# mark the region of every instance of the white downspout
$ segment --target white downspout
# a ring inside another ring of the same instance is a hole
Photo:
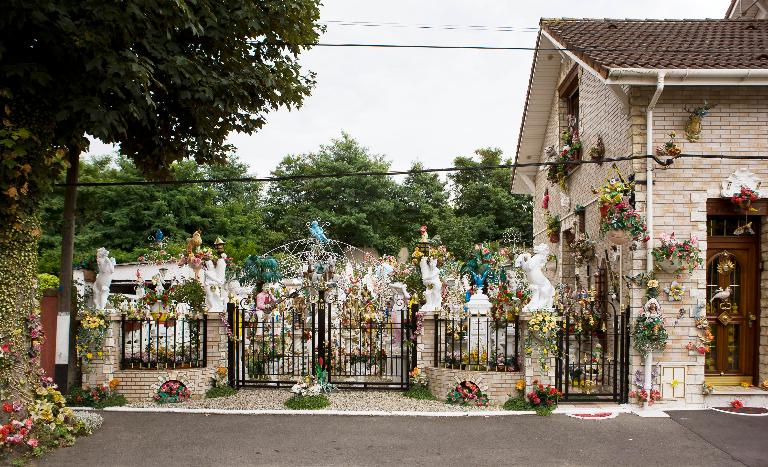
[[[646,158],[646,216],[649,240],[646,249],[646,273],[652,273],[654,268],[652,252],[654,243],[654,214],[653,191],[653,168],[654,160],[650,158]],[[664,89],[665,72],[658,72],[657,78],[657,82],[655,91],[646,110],[646,154],[650,156],[654,154],[653,139],[653,111]],[[648,351],[645,357],[644,368],[644,382],[643,387],[650,398],[652,386],[652,352]]]

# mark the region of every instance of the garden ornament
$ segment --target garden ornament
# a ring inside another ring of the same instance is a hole
[[[716,299],[720,299],[722,301],[727,301],[729,298],[731,294],[731,290],[730,286],[728,286],[724,289],[720,288],[718,288],[714,296],[711,298],[710,303],[713,303]]]
[[[548,310],[552,310],[555,290],[551,283],[544,274],[543,270],[547,263],[549,252],[549,247],[544,242],[534,247],[534,255],[532,256],[528,253],[522,253],[515,258],[515,266],[520,268],[525,272],[531,293],[531,299],[529,303],[523,307],[523,312],[527,312],[541,309]]]
[[[433,312],[442,310],[442,282],[440,278],[440,270],[437,265],[437,258],[422,256],[420,263],[420,269],[423,283],[426,289],[424,294],[426,301],[425,305],[422,307],[422,311],[429,311]]]
[[[109,256],[109,251],[102,247],[97,250],[96,259],[98,267],[98,273],[92,288],[94,305],[97,310],[101,310],[105,309],[108,301],[110,286],[112,281],[112,277],[116,263],[115,258]]]
[[[325,234],[323,228],[319,224],[317,220],[311,222],[309,229],[312,236],[317,239],[320,243],[325,244],[329,242],[329,240]]]
[[[222,254],[220,259],[218,259],[215,265],[211,260],[206,260],[206,268],[204,276],[204,284],[206,299],[206,307],[209,312],[224,312],[225,290],[224,292],[226,265],[226,254]]]

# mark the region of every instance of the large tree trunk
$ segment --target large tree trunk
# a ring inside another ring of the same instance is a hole
[[[0,360],[0,400],[31,402],[34,387],[39,381],[39,351],[32,351],[29,329],[39,320],[39,310],[36,306],[35,291],[37,260],[37,246],[40,233],[38,218],[28,213],[19,213],[7,223],[0,223],[0,344],[11,346]]]
[[[79,161],[80,149],[73,147],[68,149],[70,166],[67,171],[64,204],[61,252],[60,275],[61,295],[59,301],[59,314],[69,314],[70,318],[69,327],[69,345],[66,389],[79,384],[79,369],[76,348],[77,322],[77,307],[73,305],[73,256],[74,250],[75,216],[77,189],[73,184],[77,183],[79,172]]]

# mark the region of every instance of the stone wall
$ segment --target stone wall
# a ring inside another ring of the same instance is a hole
[[[120,381],[118,392],[124,395],[130,402],[151,400],[165,381],[172,380],[181,381],[190,390],[192,398],[202,398],[211,385],[211,380],[217,367],[227,367],[227,347],[228,341],[225,327],[221,320],[221,313],[209,313],[207,320],[207,357],[206,366],[202,368],[166,369],[156,370],[120,369],[121,348],[120,337],[121,315],[111,314],[111,321],[102,356],[93,360],[83,368],[83,386],[93,386],[105,383],[116,377]]]
[[[487,386],[486,392],[490,399],[491,404],[501,405],[511,396],[516,395],[515,384],[523,378],[523,374],[519,372],[468,371],[446,368],[426,367],[430,391],[439,399],[444,400],[449,390],[453,389],[459,383],[463,381],[470,381],[482,387]]]

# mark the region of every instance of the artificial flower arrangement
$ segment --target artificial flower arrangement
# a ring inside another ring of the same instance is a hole
[[[560,239],[561,221],[559,215],[552,215],[549,211],[545,211],[545,217],[546,231],[548,236],[551,243],[559,243]]]
[[[497,282],[502,276],[499,266],[501,261],[501,256],[499,252],[495,251],[492,245],[485,243],[474,245],[471,256],[464,262],[460,269],[461,274],[469,276],[475,291],[482,291],[484,285],[486,281],[493,282]]]
[[[523,289],[519,288],[514,290],[506,281],[489,287],[489,297],[491,304],[490,316],[493,322],[494,328],[503,328],[508,324],[514,321],[524,306],[530,301],[531,293],[528,288]]]
[[[410,383],[411,387],[428,388],[428,382],[429,384],[428,378],[426,372],[417,367],[415,367],[410,373]]]
[[[120,395],[117,391],[120,381],[116,378],[112,378],[108,383],[104,383],[93,387],[87,387],[73,386],[70,391],[67,397],[67,402],[76,406],[102,408],[109,406],[124,405],[126,401],[124,396]]]
[[[685,287],[681,284],[674,280],[669,286],[664,289],[667,295],[669,301],[682,301],[685,291]]]
[[[574,116],[568,115],[568,128],[562,132],[561,137],[562,148],[559,153],[553,147],[547,148],[547,154],[550,160],[557,163],[549,166],[547,180],[554,185],[558,185],[564,190],[566,189],[567,181],[570,174],[577,165],[568,163],[581,159],[582,144],[576,126],[577,122]]]
[[[600,209],[600,230],[606,234],[612,242],[618,245],[624,244],[631,240],[635,242],[646,242],[650,239],[646,233],[648,229],[645,224],[645,220],[629,203],[626,198],[634,191],[634,182],[626,183],[620,173],[617,178],[613,178],[600,188],[592,191],[599,195]]]
[[[714,390],[714,386],[710,383],[705,382],[703,383],[702,384],[702,393],[703,395],[707,395],[711,394]]]
[[[446,402],[450,404],[457,404],[465,406],[472,405],[483,407],[488,406],[490,401],[489,397],[479,385],[471,381],[462,381],[449,391],[447,395]]]
[[[643,356],[652,351],[663,351],[666,347],[668,336],[664,320],[659,310],[658,303],[655,298],[651,298],[636,319],[632,330],[632,334],[635,349]],[[655,281],[658,288],[658,281],[652,280],[649,283],[649,289]]]
[[[525,351],[526,355],[531,355],[535,349],[538,354],[538,359],[542,372],[549,372],[549,359],[558,355],[557,342],[558,326],[556,314],[552,311],[544,309],[532,310],[528,325],[528,331],[525,343]]]
[[[637,403],[642,405],[643,403],[647,402],[649,406],[662,399],[660,391],[657,389],[651,389],[650,392],[645,389],[640,389],[636,390],[630,391],[628,395],[630,399],[636,399]]]
[[[744,406],[744,402],[738,399],[734,399],[734,400],[730,402],[730,406],[735,409],[742,409]]]
[[[317,396],[323,394],[329,394],[337,389],[335,385],[331,384],[328,380],[328,371],[323,368],[323,358],[321,357],[315,367],[314,375],[306,375],[291,387],[291,392],[298,397],[306,397]]]
[[[596,258],[596,248],[597,242],[593,240],[585,233],[580,233],[578,237],[569,246],[573,252],[575,264],[577,267],[581,267],[587,264]]]
[[[533,384],[533,389],[527,395],[528,400],[538,415],[549,415],[556,407],[559,401],[563,397],[563,393],[553,386],[549,384],[545,386],[534,379]]]
[[[625,182],[619,173],[617,178],[612,178],[601,188],[593,190],[599,197],[601,221],[601,231],[605,233],[614,244],[624,244],[632,240],[636,242],[645,242],[649,241],[645,219],[631,206],[626,198],[634,191],[634,183]]]
[[[108,331],[109,321],[106,310],[98,310],[86,307],[80,310],[79,316],[80,322],[76,336],[76,348],[78,356],[83,364],[89,363],[93,358],[103,356],[102,348]]]
[[[670,138],[664,145],[656,148],[656,155],[660,157],[670,156],[671,157],[676,157],[681,154],[681,150],[674,141],[676,134],[673,132],[668,135]]]
[[[668,235],[663,232],[660,236],[660,245],[653,248],[652,254],[658,268],[670,273],[679,274],[687,271],[690,274],[704,263],[699,246],[698,239],[695,235],[691,235],[689,240],[678,240],[674,232]]]
[[[169,380],[162,384],[154,397],[155,402],[159,404],[170,403],[176,403],[188,400],[191,396],[191,392],[182,382],[175,380]]]
[[[756,212],[757,210],[751,204],[759,199],[759,195],[756,191],[749,188],[745,186],[741,186],[738,194],[734,194],[730,197],[732,203],[747,212]]]

